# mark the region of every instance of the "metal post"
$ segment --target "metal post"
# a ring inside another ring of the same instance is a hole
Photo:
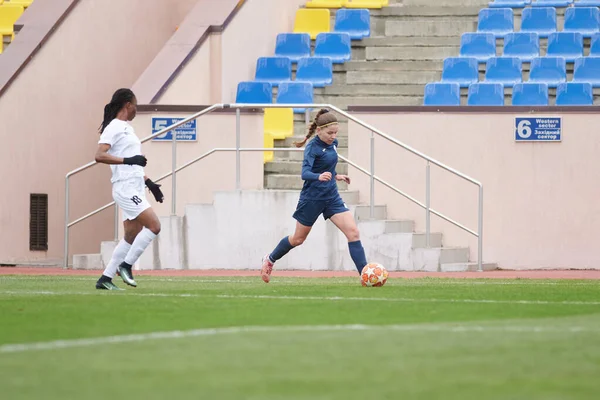
[[[305,109],[305,131],[308,131],[308,127],[310,126],[310,109],[306,108],[308,109]]]
[[[375,183],[374,175],[375,163],[375,152],[374,148],[375,140],[373,131],[371,131],[370,140],[370,198],[370,219],[374,219],[374,203],[375,191],[374,187]]]
[[[236,108],[236,190],[240,190],[241,186],[240,180],[241,156],[240,148],[241,146],[241,112],[240,108]]]
[[[172,173],[171,177],[172,181],[172,189],[171,198],[172,204],[171,211],[171,215],[174,216],[176,215],[176,175],[175,171],[177,167],[177,142],[176,131],[172,129]]]
[[[478,271],[481,272],[483,271],[482,264],[482,259],[483,237],[483,187],[481,184],[479,187],[479,194],[478,217]]]
[[[430,246],[430,163],[428,160],[426,167],[426,247],[429,248]]]
[[[118,241],[119,221],[119,210],[118,206],[115,201],[114,225],[114,241],[116,242]]]
[[[69,250],[69,176],[67,176],[65,180],[65,221],[64,244],[64,263],[63,267],[68,270]]]

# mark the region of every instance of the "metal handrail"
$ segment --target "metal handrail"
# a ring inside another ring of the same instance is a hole
[[[309,109],[316,108],[329,108],[371,131],[370,139],[371,155],[371,172],[359,166],[344,156],[338,155],[342,159],[360,171],[370,176],[370,217],[374,218],[374,181],[379,182],[426,210],[426,243],[429,247],[430,237],[430,214],[434,214],[478,238],[478,270],[482,272],[483,208],[483,185],[478,181],[438,161],[386,134],[363,121],[330,104],[214,104],[141,140],[142,144],[155,137],[166,133],[203,115],[218,109],[226,109],[231,108],[236,110],[236,148],[215,148],[179,167],[176,166],[176,151],[177,143],[176,134],[173,134],[172,147],[172,171],[158,178],[156,183],[172,175],[172,214],[175,215],[176,207],[176,173],[186,168],[216,152],[223,151],[236,151],[236,189],[240,190],[240,155],[242,151],[304,151],[297,148],[241,148],[240,121],[240,109],[286,108],[305,108],[308,120]],[[374,134],[376,134],[419,157],[427,161],[426,170],[426,203],[424,204],[374,174]],[[478,204],[478,228],[476,232],[435,210],[430,207],[430,164],[433,164],[479,187]],[[69,228],[74,225],[114,205],[114,201],[72,222],[69,222],[69,178],[88,169],[98,163],[93,161],[66,174],[65,197],[65,229],[64,266],[68,269]],[[118,225],[118,210],[115,206],[115,240],[117,239]]]

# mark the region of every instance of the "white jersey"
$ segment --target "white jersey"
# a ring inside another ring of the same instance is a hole
[[[107,127],[105,128],[100,137],[99,144],[107,144],[111,146],[107,153],[113,156],[123,158],[137,155],[141,155],[141,142],[135,133],[134,129],[128,122],[117,119],[113,119]],[[130,165],[119,164],[115,165],[110,165],[112,172],[112,176],[111,181],[112,183],[138,177],[144,177],[144,171],[143,167],[136,165]]]

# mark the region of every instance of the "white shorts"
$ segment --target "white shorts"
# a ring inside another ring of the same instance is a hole
[[[113,198],[118,206],[122,210],[123,216],[123,220],[133,220],[139,216],[142,212],[151,207],[145,196],[145,185],[143,177],[138,177],[120,181],[114,182],[112,186],[112,192]]]

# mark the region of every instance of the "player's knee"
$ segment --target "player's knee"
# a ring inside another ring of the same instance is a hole
[[[289,240],[290,244],[295,247],[303,244],[306,238],[304,237],[290,237]]]
[[[349,242],[352,242],[360,240],[360,235],[359,231],[357,227],[354,227],[346,232],[347,238]]]
[[[156,235],[157,235],[160,233],[161,229],[161,225],[159,220],[157,218],[157,220],[150,224],[148,227],[149,230]]]

